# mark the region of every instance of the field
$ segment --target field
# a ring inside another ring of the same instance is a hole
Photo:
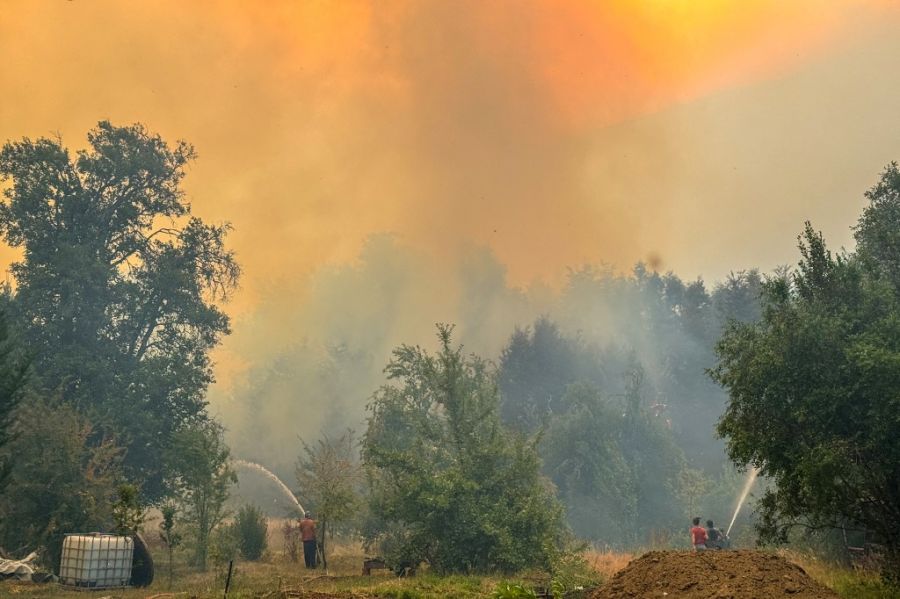
[[[379,597],[401,599],[473,598],[489,597],[500,583],[520,584],[526,587],[547,587],[550,576],[540,573],[528,573],[515,577],[489,576],[437,576],[426,571],[409,578],[398,578],[387,571],[373,571],[372,576],[361,576],[361,570],[364,553],[358,544],[341,544],[329,556],[329,572],[305,570],[301,564],[291,562],[283,553],[278,534],[273,530],[271,536],[271,548],[265,559],[259,562],[236,561],[228,597],[236,599],[285,599],[289,598],[326,599],[335,597],[358,599]],[[172,587],[168,583],[168,575],[161,548],[153,547],[156,564],[156,581],[148,588],[90,592],[67,590],[53,584],[35,584],[10,581],[0,582],[0,597],[22,599],[60,598],[65,599],[190,599],[211,599],[223,596],[227,565],[220,563],[212,564],[206,573],[194,572],[182,565],[176,565]],[[885,588],[874,575],[837,568],[811,557],[790,553],[780,553],[788,560],[801,566],[810,576],[832,589],[841,597],[849,599],[880,599],[897,598],[898,594]],[[588,551],[583,556],[598,580],[608,580],[617,572],[623,569],[636,555],[621,553]]]

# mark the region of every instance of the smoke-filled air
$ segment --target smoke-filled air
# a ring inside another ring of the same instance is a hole
[[[900,430],[897,419],[900,295],[900,4],[892,0],[594,0],[232,1],[0,1],[0,304],[0,596],[64,597],[78,588],[126,588],[123,596],[346,597],[759,597],[889,597],[900,585]]]

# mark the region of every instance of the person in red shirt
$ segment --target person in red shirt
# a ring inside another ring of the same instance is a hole
[[[701,518],[695,517],[693,520],[693,527],[690,529],[691,539],[694,551],[701,551],[706,549],[706,544],[708,539],[706,530],[704,527],[700,526]]]
[[[307,511],[299,524],[301,535],[301,539],[303,543],[305,565],[307,569],[315,569],[317,564],[317,557],[316,552],[317,548],[316,531],[316,522],[311,517],[311,513]]]

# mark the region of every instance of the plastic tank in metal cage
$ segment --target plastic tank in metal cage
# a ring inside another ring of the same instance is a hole
[[[124,587],[129,585],[131,576],[134,545],[131,537],[97,533],[87,534],[67,534],[64,539],[60,566],[59,579],[63,585],[87,588],[103,588]]]

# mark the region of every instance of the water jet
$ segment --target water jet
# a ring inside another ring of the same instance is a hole
[[[753,485],[757,478],[759,472],[759,468],[753,467],[748,473],[747,479],[742,490],[736,505],[734,513],[728,528],[726,532],[726,536],[729,536],[738,514],[748,495]]]
[[[297,507],[301,514],[305,514],[305,510],[296,497],[279,477],[269,470],[260,464],[245,460],[237,459],[233,463],[237,466],[256,471],[275,483],[285,496],[289,498],[293,504]]]

